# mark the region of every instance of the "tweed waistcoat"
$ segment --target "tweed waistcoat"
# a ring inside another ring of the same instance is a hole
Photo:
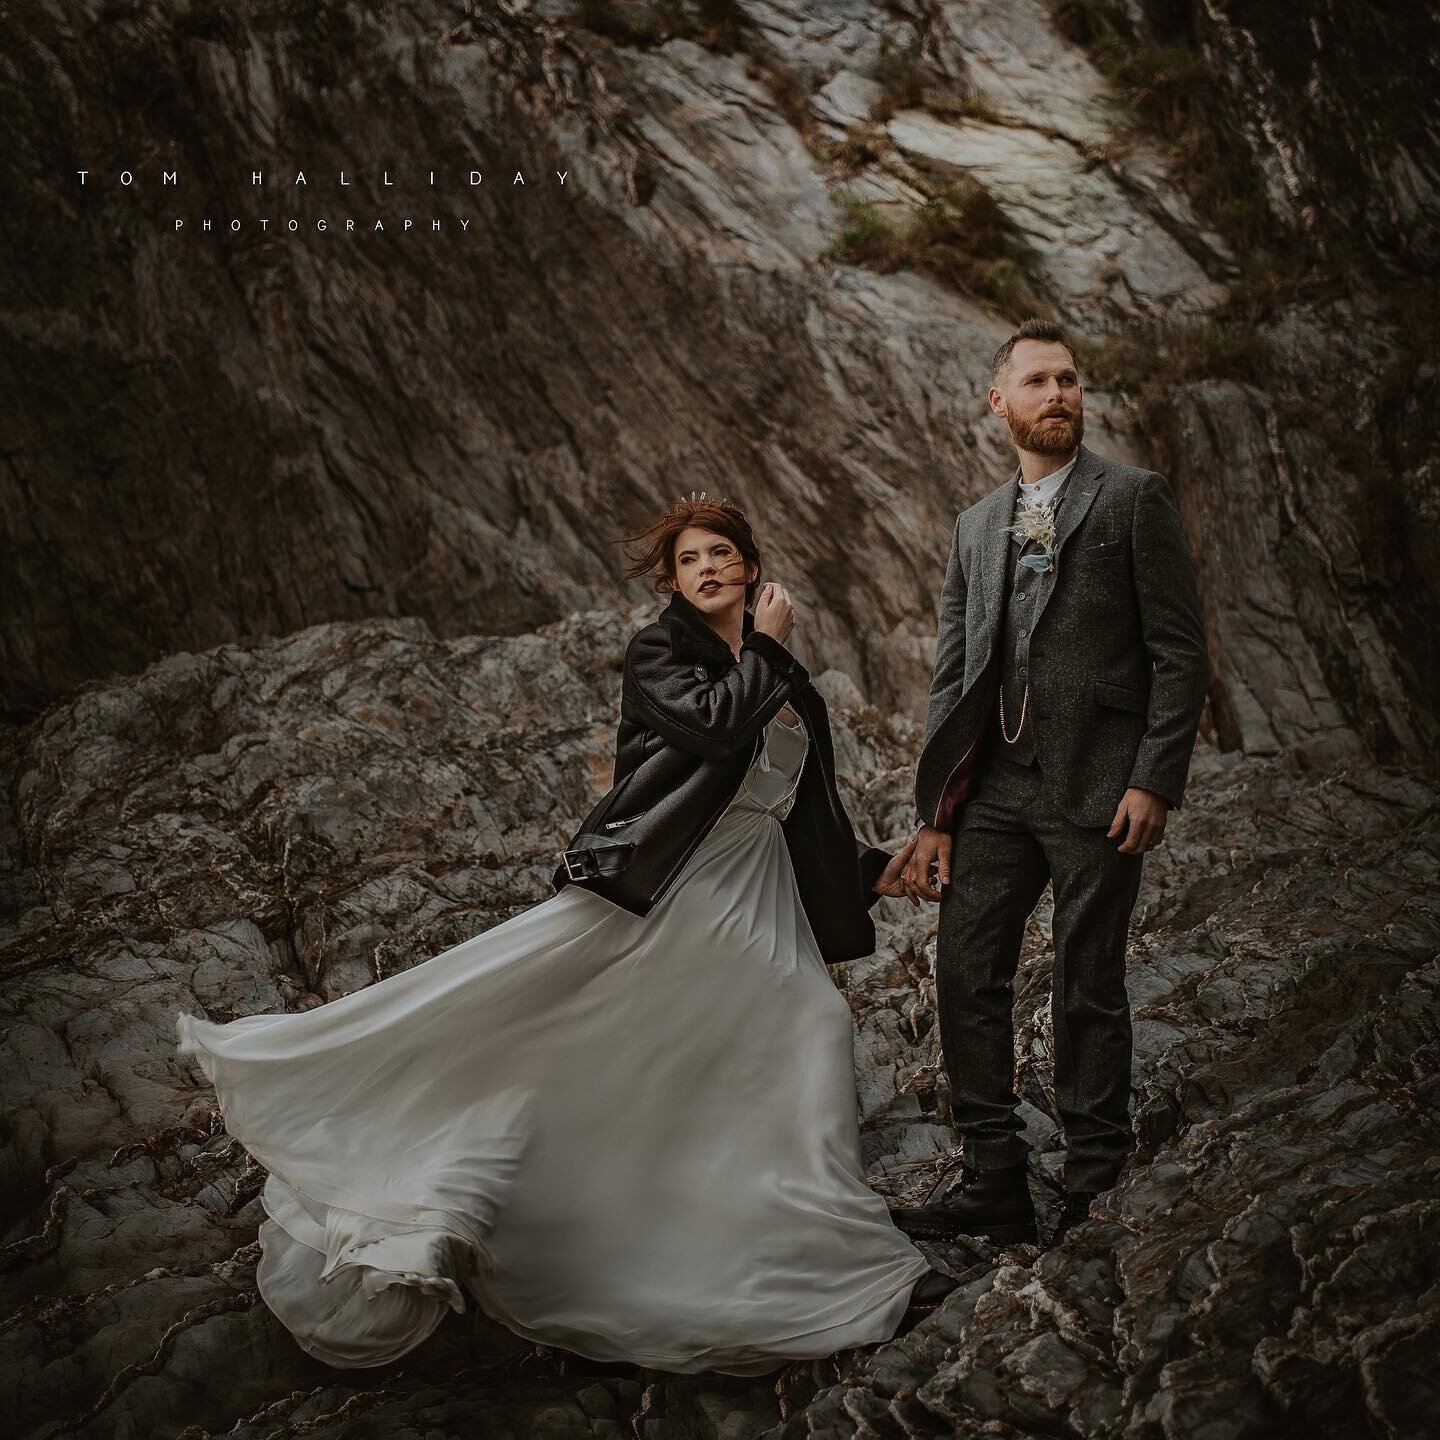
[[[1003,616],[1001,624],[1001,678],[993,719],[996,735],[996,753],[1024,765],[1036,763],[1034,728],[1024,700],[1030,676],[1030,645],[1035,615],[1054,583],[1055,569],[1039,572],[1017,563],[1021,555],[1038,554],[1042,548],[1035,540],[1025,540],[1023,545],[1012,538],[1007,548]],[[1070,483],[1068,474],[1052,501],[1057,520]],[[1005,729],[1000,728],[1000,703],[1003,696]],[[1016,736],[1012,744],[1005,736]]]

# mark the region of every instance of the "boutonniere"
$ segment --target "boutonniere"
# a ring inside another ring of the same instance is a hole
[[[1007,528],[1015,542],[1022,545],[1033,540],[1043,548],[1039,553],[1019,556],[1017,563],[1036,572],[1044,572],[1053,568],[1057,535],[1054,509],[1049,503],[1018,506],[1016,522]]]

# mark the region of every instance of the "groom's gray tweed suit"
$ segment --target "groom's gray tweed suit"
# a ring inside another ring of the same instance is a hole
[[[1038,573],[1016,562],[1040,547],[1010,538],[1020,473],[958,516],[942,590],[937,652],[915,788],[920,819],[954,833],[950,884],[941,894],[937,964],[937,1007],[956,1126],[971,1164],[985,1169],[1025,1159],[1013,1081],[1012,985],[1026,923],[1048,879],[1053,881],[1055,1092],[1068,1146],[1064,1179],[1069,1190],[1103,1190],[1112,1185],[1134,1144],[1129,1117],[1131,1025],[1124,979],[1126,932],[1140,883],[1141,856],[1120,854],[1105,832],[1127,787],[1141,787],[1179,807],[1208,682],[1204,633],[1189,550],[1167,483],[1160,475],[1101,458],[1084,446],[1057,496],[1057,551],[1051,571]],[[1005,726],[1012,742],[1000,735],[998,703],[1002,684]]]

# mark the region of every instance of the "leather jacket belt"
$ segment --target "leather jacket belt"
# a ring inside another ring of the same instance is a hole
[[[561,858],[568,878],[573,881],[621,873],[629,863],[634,847],[633,842],[612,845],[575,847],[561,852]]]

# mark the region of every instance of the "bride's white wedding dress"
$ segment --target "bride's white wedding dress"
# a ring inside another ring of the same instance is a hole
[[[780,821],[793,802],[808,736],[775,717],[739,791],[660,903],[643,919],[576,885],[405,972],[306,1012],[252,1015],[222,1025],[179,1014],[179,1053],[194,1055],[215,1086],[227,1127],[268,1170],[257,1281],[262,1297],[307,1352],[337,1367],[383,1365],[420,1343],[469,1290],[482,1310],[524,1337],[592,1357],[679,1372],[763,1373],[787,1361],[890,1338],[928,1261],[895,1226],[864,1174],[858,1129],[850,1009],[825,968],[799,898]]]

